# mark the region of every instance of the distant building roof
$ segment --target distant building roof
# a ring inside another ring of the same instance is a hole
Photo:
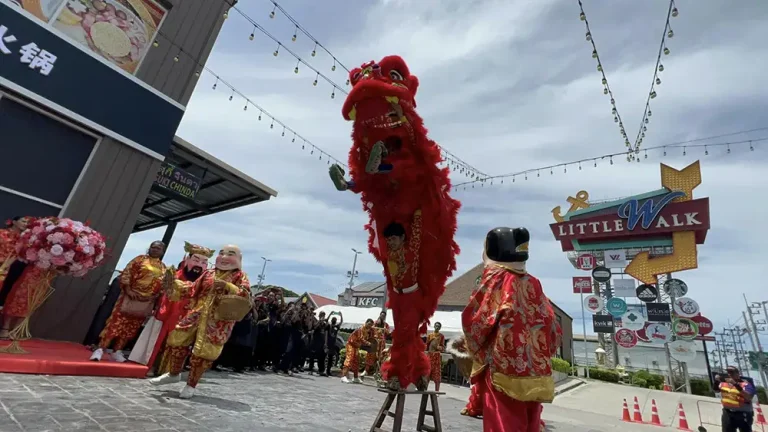
[[[352,288],[352,291],[356,293],[362,293],[379,291],[383,291],[386,287],[386,281],[378,281],[374,282],[364,282]]]
[[[311,293],[309,293],[309,295],[315,304],[317,308],[322,307],[328,305],[336,305],[338,300],[334,300],[317,294]]]

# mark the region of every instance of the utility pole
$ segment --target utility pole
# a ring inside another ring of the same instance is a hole
[[[259,292],[262,289],[263,283],[265,279],[265,272],[266,266],[268,262],[271,262],[271,260],[264,257],[260,258],[264,261],[263,264],[262,270],[258,278],[258,288]]]
[[[733,351],[735,355],[735,359],[737,364],[737,366],[741,371],[742,367],[740,359],[738,352],[738,345],[735,338],[734,331],[736,331],[732,328],[726,328],[728,329],[723,329],[728,332],[731,337],[733,347]],[[729,324],[730,326],[730,321]]]
[[[718,339],[718,336],[722,337],[722,334],[717,334],[719,333],[715,332],[715,344],[718,356],[719,366],[719,370],[721,371],[725,370],[726,366],[726,362],[723,361],[721,343]]]
[[[745,333],[748,333],[748,329],[744,328],[737,327],[739,334],[740,353],[744,362],[744,372],[746,376],[751,377],[751,373],[746,351],[744,345],[743,337]]]
[[[351,291],[354,286],[354,281],[357,276],[358,276],[358,272],[356,270],[356,264],[358,256],[359,255],[363,253],[353,248],[351,249],[354,253],[354,259],[353,263],[352,270],[347,272],[347,276],[349,277],[349,288]]]
[[[754,315],[759,314],[759,304],[756,305],[757,312],[753,312],[752,307],[748,301],[745,293],[743,296],[747,307],[747,311],[743,313],[746,326],[752,325],[749,332],[749,339],[756,356],[757,369],[764,388],[768,387],[768,381],[762,366],[762,355],[763,349],[759,338],[758,329],[753,317]],[[749,355],[747,358],[747,362],[749,362]]]

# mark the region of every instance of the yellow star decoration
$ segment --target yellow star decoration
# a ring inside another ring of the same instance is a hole
[[[672,202],[681,202],[693,199],[693,190],[702,183],[701,177],[700,162],[696,161],[682,170],[678,170],[667,165],[661,163],[661,180],[662,186],[672,191],[681,191],[687,195],[676,199]]]

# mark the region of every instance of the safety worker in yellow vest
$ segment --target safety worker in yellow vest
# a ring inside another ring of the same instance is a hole
[[[753,423],[753,399],[756,393],[754,385],[740,376],[739,369],[730,365],[727,369],[727,375],[724,379],[718,376],[715,379],[719,381],[718,390],[721,394],[721,400],[723,407],[722,417],[721,421],[722,427],[722,432],[751,432]]]

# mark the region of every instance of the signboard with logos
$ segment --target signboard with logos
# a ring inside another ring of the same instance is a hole
[[[596,333],[612,333],[614,329],[614,321],[612,315],[593,315],[593,331]]]
[[[626,251],[622,249],[620,250],[608,250],[604,251],[604,266],[608,268],[624,268],[626,265]]]
[[[145,148],[161,155],[166,155],[185,110],[182,106],[136,79],[120,73],[95,54],[83,50],[72,41],[64,39],[53,33],[41,22],[34,21],[5,3],[0,3],[0,61],[0,83],[25,96],[30,97],[69,118],[79,121],[73,114],[93,124],[84,124],[121,142]],[[105,106],[105,93],[102,89],[108,89],[109,104]]]
[[[597,266],[592,271],[592,276],[594,280],[600,283],[604,283],[610,280],[612,275],[611,270],[607,268],[602,266]]]
[[[576,260],[576,265],[578,269],[587,271],[595,268],[596,264],[596,259],[594,255],[588,253],[584,253],[579,255]]]
[[[189,199],[194,200],[200,188],[201,180],[197,177],[169,163],[163,162],[155,178],[154,184]]]
[[[573,284],[573,293],[578,294],[590,294],[593,292],[592,281],[591,277],[587,276],[576,276],[572,278]]]
[[[647,331],[648,327],[652,324],[646,322],[644,327],[642,329],[635,331],[639,341],[642,342],[646,342],[646,343],[650,342],[647,335]]]
[[[656,344],[660,344],[662,345],[670,341],[672,335],[670,330],[668,326],[664,324],[658,323],[651,323],[645,328],[645,333],[650,342]]]
[[[708,318],[698,315],[690,319],[697,324],[698,328],[698,336],[705,336],[712,332],[714,329],[713,323]]]
[[[670,304],[666,303],[647,303],[646,308],[647,320],[650,322],[657,322],[666,323],[671,322]]]
[[[631,279],[612,279],[611,286],[614,292],[614,296],[619,297],[623,297],[627,298],[636,296],[635,280]]]
[[[583,304],[585,309],[591,313],[595,314],[603,310],[604,303],[602,298],[598,295],[590,294],[592,295],[585,296]]]
[[[709,202],[707,198],[694,199],[693,191],[701,182],[701,169],[698,161],[680,170],[661,163],[661,189],[610,202],[589,203],[587,191],[581,191],[574,197],[567,197],[572,206],[565,215],[560,214],[560,207],[553,209],[554,223],[550,225],[554,238],[559,241],[563,252],[602,251],[606,267],[620,267],[626,261],[625,273],[646,284],[655,284],[657,275],[697,268],[697,244],[703,244],[710,226]],[[652,256],[646,251],[639,252],[628,263],[625,255],[622,261],[621,251],[658,246],[671,247],[673,253],[663,256]]]
[[[644,302],[648,303],[649,302],[653,302],[657,301],[658,297],[658,290],[655,286],[647,284],[643,284],[636,288],[636,294],[637,298]]]
[[[358,307],[381,307],[382,305],[383,297],[353,297],[352,305]]]
[[[698,303],[692,299],[687,297],[682,297],[678,298],[675,298],[673,308],[676,314],[681,317],[690,318],[694,317],[700,313],[700,309]]]
[[[621,323],[622,328],[627,329],[633,331],[637,331],[642,329],[645,327],[646,321],[642,314],[636,312],[631,310],[624,313],[621,317]]]
[[[638,342],[638,338],[634,331],[629,330],[625,328],[622,328],[617,331],[614,336],[616,341],[621,347],[626,348],[632,348],[636,346]]]
[[[691,341],[683,340],[678,340],[671,342],[669,342],[668,346],[670,351],[670,355],[676,360],[682,362],[689,362],[695,360],[697,355],[696,348],[696,343]]]
[[[672,331],[675,336],[679,339],[687,340],[691,340],[695,339],[698,335],[698,325],[693,321],[687,318],[678,318],[672,321]]]
[[[606,311],[614,317],[621,317],[627,310],[627,305],[625,301],[621,298],[613,297],[606,302]]]

